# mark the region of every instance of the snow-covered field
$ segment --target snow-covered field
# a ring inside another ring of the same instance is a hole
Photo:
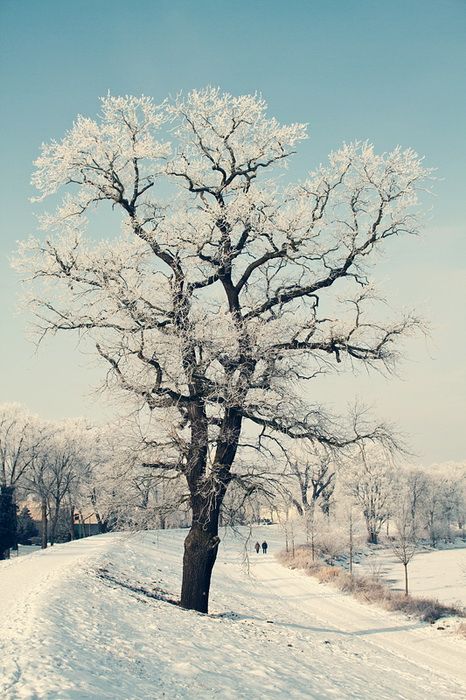
[[[356,698],[457,699],[466,697],[466,639],[363,605],[299,572],[287,570],[275,561],[272,553],[282,547],[277,529],[264,527],[253,531],[247,550],[251,550],[253,543],[266,537],[272,547],[269,555],[250,554],[248,568],[243,540],[231,532],[224,538],[215,571],[209,617],[185,610],[126,587],[127,581],[135,588],[162,589],[175,597],[179,591],[182,544],[186,531],[149,532],[137,535],[110,534],[70,543],[0,564],[0,698],[55,699],[59,700],[183,698]]]
[[[414,595],[436,598],[445,604],[459,604],[466,608],[466,546],[458,540],[456,547],[436,550],[427,549],[418,552],[408,566],[410,592]],[[398,590],[404,590],[404,573],[402,564],[397,560],[390,549],[379,549],[372,551],[370,555],[363,558],[360,564],[355,566],[355,573],[367,574],[376,572],[392,588]]]

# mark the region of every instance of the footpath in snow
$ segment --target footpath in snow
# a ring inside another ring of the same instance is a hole
[[[221,546],[213,582],[210,616],[200,615],[145,595],[140,589],[177,597],[179,589],[182,543],[187,531],[148,532],[136,535],[115,534],[92,537],[0,564],[0,697],[5,699],[116,700],[239,698],[345,698],[463,699],[466,695],[466,641],[417,622],[361,604],[299,572],[286,570],[272,556],[282,546],[275,528],[257,528],[246,547],[241,537],[228,532]],[[272,547],[269,555],[251,553],[253,543],[266,537]]]

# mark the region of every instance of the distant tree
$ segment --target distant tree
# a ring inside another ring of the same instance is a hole
[[[447,463],[440,465],[433,465],[425,472],[426,486],[426,494],[424,506],[424,518],[432,546],[436,546],[441,538],[451,542],[457,528],[464,537],[464,525],[466,513],[466,465],[459,463]]]
[[[307,532],[314,515],[316,504],[320,503],[323,512],[327,515],[329,514],[329,502],[334,489],[336,468],[334,456],[326,448],[308,445],[301,448],[299,452],[293,452],[287,461],[290,475],[297,487],[298,498],[293,498],[293,502],[299,514],[304,517]]]
[[[26,545],[30,543],[31,538],[35,537],[40,533],[32,518],[28,507],[24,506],[18,515],[17,520],[17,540],[19,544]]]
[[[361,509],[367,527],[367,541],[372,544],[377,544],[382,527],[389,517],[391,512],[394,483],[394,473],[389,461],[389,455],[380,448],[359,451],[359,458],[355,459],[346,477],[349,489],[353,496],[355,501]]]
[[[425,512],[428,495],[428,479],[425,473],[420,469],[408,469],[399,477],[400,485],[398,496],[404,504],[404,508],[407,512],[403,515],[403,519],[410,518],[413,532],[418,536],[423,529],[423,517]]]
[[[0,485],[0,559],[4,559],[9,557],[9,550],[16,544],[17,538],[17,526],[16,522],[17,512],[17,507],[14,498],[14,487],[8,486]]]
[[[50,529],[50,542],[52,546],[55,542],[59,520],[63,518],[63,514],[66,504],[79,490],[80,484],[88,477],[92,459],[96,460],[96,449],[97,432],[82,420],[68,420],[56,424],[53,438],[49,446],[49,455],[48,466],[50,474],[49,507],[51,516]]]
[[[207,612],[212,571],[219,546],[219,518],[226,491],[237,475],[234,466],[245,441],[261,452],[271,441],[300,438],[336,447],[368,437],[387,439],[386,429],[345,431],[322,409],[305,401],[302,384],[337,364],[351,368],[351,363],[391,367],[396,358],[398,341],[418,325],[412,314],[395,321],[377,320],[377,301],[368,280],[369,265],[390,238],[417,231],[415,209],[418,187],[428,173],[415,152],[401,149],[379,156],[368,143],[346,144],[304,181],[289,187],[275,172],[291,158],[307,131],[304,124],[281,125],[266,114],[266,103],[256,96],[235,97],[208,87],[157,107],[148,97],[105,97],[99,120],[79,117],[63,139],[43,146],[33,180],[42,197],[69,190],[57,212],[41,222],[51,232],[42,240],[30,240],[23,246],[21,263],[42,287],[33,302],[43,335],[67,330],[87,334],[108,370],[108,385],[150,410],[160,425],[160,445],[151,461],[154,472],[183,474],[189,490],[193,524],[185,542],[181,606]],[[81,230],[89,214],[104,205],[121,215],[120,239],[86,241]]]
[[[412,506],[412,501],[404,497],[397,505],[395,520],[396,532],[391,543],[391,546],[396,558],[402,563],[404,570],[405,596],[409,594],[408,580],[408,565],[418,550],[419,546],[419,541],[416,526],[416,521],[413,517]]]
[[[35,496],[40,503],[41,515],[41,548],[46,550],[48,542],[49,536],[50,505],[49,500],[52,492],[53,476],[50,466],[50,462],[52,457],[52,449],[49,435],[48,441],[42,443],[40,449],[35,452],[28,475],[27,485],[29,492]]]
[[[443,475],[430,471],[427,475],[427,484],[425,506],[425,516],[429,538],[432,546],[436,547],[439,541],[443,537],[447,537],[449,528],[448,518],[451,512],[451,507],[448,500],[447,493],[449,490],[447,484]]]
[[[464,541],[466,538],[465,526],[466,518],[466,465],[463,464],[457,468],[455,476],[456,486],[453,498],[453,511],[457,526]]]
[[[343,538],[344,548],[344,552],[348,557],[348,563],[349,573],[353,574],[353,567],[356,554],[365,540],[365,535],[366,531],[365,524],[359,504],[357,503],[351,490],[348,486],[346,470],[343,465],[337,477],[334,496],[335,502],[332,516],[334,521],[341,529],[341,534],[339,534],[339,539]]]
[[[17,502],[17,492],[24,484],[31,467],[36,452],[43,438],[41,425],[36,417],[32,415],[20,405],[15,403],[0,404],[0,485],[3,494],[0,504],[0,518],[4,533],[11,533],[2,538],[3,543],[11,541],[11,545],[2,549],[2,544],[0,540],[0,558],[7,558],[9,554],[9,548],[16,545],[16,507],[11,506]],[[12,519],[8,523],[8,518]]]

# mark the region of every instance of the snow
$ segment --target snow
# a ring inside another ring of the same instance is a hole
[[[410,592],[416,596],[425,596],[436,599],[447,604],[458,604],[466,608],[466,545],[458,539],[456,548],[432,549],[421,550],[416,554],[408,566]],[[396,590],[404,590],[404,573],[402,564],[396,558],[390,549],[374,549],[369,556],[363,558],[360,564],[355,565],[355,572],[364,574],[376,572],[380,574],[383,580]]]
[[[363,698],[452,699],[466,697],[465,639],[359,603],[328,586],[323,586],[304,574],[284,568],[272,556],[282,545],[279,532],[274,526],[254,529],[245,547],[243,536],[229,532],[224,536],[214,574],[210,615],[200,615],[130,589],[121,583],[176,596],[179,590],[182,543],[187,530],[102,535],[62,545],[0,564],[0,634],[2,649],[0,656],[0,697],[7,699],[118,700],[157,698]],[[253,542],[266,538],[271,546],[269,555],[254,554]]]

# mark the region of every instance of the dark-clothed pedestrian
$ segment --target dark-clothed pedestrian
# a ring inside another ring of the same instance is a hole
[[[265,540],[262,544],[262,550],[263,554],[265,554],[267,553],[268,545],[266,541]]]
[[[258,554],[260,550],[260,544],[261,543],[257,542],[256,543],[254,546],[256,553]]]

